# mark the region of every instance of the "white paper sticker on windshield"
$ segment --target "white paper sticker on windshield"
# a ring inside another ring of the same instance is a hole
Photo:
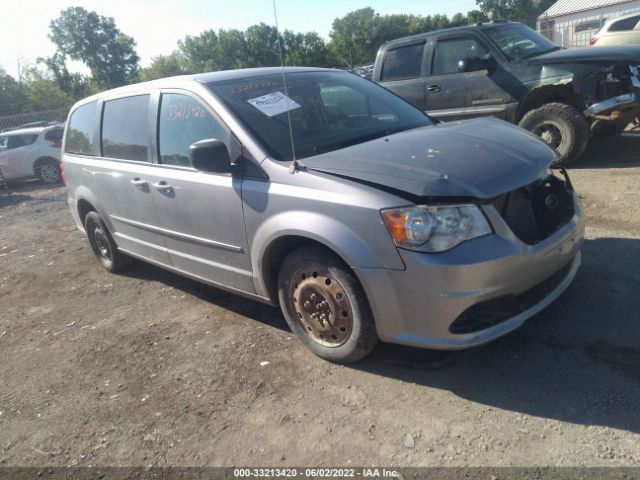
[[[270,117],[289,111],[300,108],[300,105],[290,98],[281,92],[277,91],[260,97],[246,100],[252,105],[261,111],[261,112]]]

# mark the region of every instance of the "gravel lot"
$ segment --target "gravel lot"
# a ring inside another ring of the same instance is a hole
[[[0,190],[0,465],[159,466],[337,466],[546,466],[640,466],[640,294],[640,138],[622,137],[594,143],[571,175],[587,211],[587,238],[584,245],[584,263],[573,285],[558,301],[514,333],[482,349],[449,356],[382,344],[369,359],[350,367],[335,366],[311,355],[291,334],[278,310],[199,284],[144,264],[137,264],[123,275],[110,275],[99,267],[84,236],[75,230],[67,208],[64,188],[47,189],[32,181],[13,187],[11,196]]]

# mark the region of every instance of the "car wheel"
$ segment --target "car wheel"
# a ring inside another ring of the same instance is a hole
[[[52,185],[61,182],[61,171],[60,166],[58,161],[52,160],[48,160],[43,162],[36,166],[35,171],[36,174],[43,183]]]
[[[114,273],[123,269],[131,263],[131,258],[119,251],[113,239],[103,223],[100,217],[95,211],[91,211],[86,215],[84,224],[87,235],[93,251],[100,264],[107,270]]]
[[[589,129],[587,121],[579,111],[570,105],[559,103],[549,103],[526,113],[519,123],[519,126],[537,135],[558,151],[560,155],[559,163],[567,165],[574,162],[584,153],[589,139]]]
[[[370,353],[377,343],[378,338],[369,305],[363,290],[354,274],[338,257],[320,248],[302,247],[289,254],[281,265],[278,281],[278,293],[280,305],[286,321],[291,329],[309,349],[322,358],[338,363],[350,363],[361,359]]]

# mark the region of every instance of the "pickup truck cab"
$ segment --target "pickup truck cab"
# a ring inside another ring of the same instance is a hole
[[[396,39],[383,45],[378,52],[372,75],[373,80],[440,120],[447,121],[493,115],[530,130],[559,151],[561,163],[570,163],[581,156],[591,136],[600,132],[618,132],[637,118],[640,111],[640,79],[637,74],[640,63],[640,46],[599,47],[568,50],[563,49],[527,26],[516,22],[496,21],[489,23],[448,29]]]

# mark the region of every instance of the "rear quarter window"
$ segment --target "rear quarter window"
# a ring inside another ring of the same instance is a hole
[[[634,30],[636,26],[640,20],[640,15],[620,20],[612,23],[609,29],[610,32],[614,32],[629,31]]]
[[[102,145],[102,153],[104,157],[137,161],[148,161],[149,111],[149,95],[138,95],[108,101],[104,104],[101,139]]]
[[[46,141],[53,142],[57,142],[61,141],[63,136],[64,130],[62,127],[56,127],[46,132],[44,137]]]
[[[72,113],[68,122],[65,145],[65,153],[71,153],[87,155],[96,155],[96,146],[94,140],[94,133],[96,124],[97,102],[91,102],[79,107]]]
[[[422,68],[424,48],[424,43],[409,45],[396,48],[387,51],[385,55],[381,75],[381,81],[390,81],[416,78],[420,76]]]

